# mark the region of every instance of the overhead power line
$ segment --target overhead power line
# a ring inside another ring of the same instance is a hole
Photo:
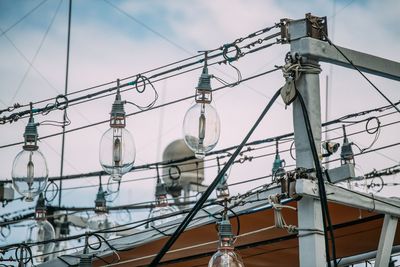
[[[42,1],[32,9],[29,11],[14,23],[0,33],[0,37],[5,34],[16,26],[23,21],[33,13],[41,6],[46,2],[48,1],[46,0],[44,0]]]

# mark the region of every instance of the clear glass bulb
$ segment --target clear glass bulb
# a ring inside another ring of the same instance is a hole
[[[55,249],[58,251],[57,256],[63,256],[61,255],[71,254],[75,252],[77,252],[78,251],[72,248],[74,247],[71,246],[69,241],[65,240],[66,241],[60,241],[57,248]],[[66,237],[67,236],[60,235],[60,238]]]
[[[88,227],[90,231],[111,230],[111,231],[114,229],[108,229],[115,227],[117,224],[109,214],[105,212],[96,212],[95,215],[90,218],[87,223],[87,227]],[[115,233],[109,232],[111,233],[99,233],[99,236],[100,235],[107,239],[111,239],[116,237]]]
[[[220,133],[220,120],[217,112],[215,108],[209,104],[203,103],[195,103],[186,113],[184,118],[183,127],[183,133],[185,142],[190,149],[195,152],[195,156],[200,159],[205,157],[206,153],[212,150],[216,145],[219,139]]]
[[[45,219],[37,219],[34,223],[28,226],[27,235],[27,242],[40,242],[55,239],[55,231],[52,225]],[[55,244],[52,242],[49,243],[32,246],[31,247],[33,258],[33,264],[36,265],[40,264],[48,260],[51,255],[45,255],[53,251]]]
[[[133,166],[136,154],[134,140],[130,132],[124,128],[120,127],[116,128],[112,127],[103,134],[100,143],[100,162],[104,170],[116,181],[121,180],[122,175],[130,171]]]
[[[236,253],[232,244],[228,241],[220,241],[220,244],[218,250],[211,258],[209,262],[208,267],[244,267],[244,264],[242,259],[239,254]]]
[[[169,204],[166,197],[159,197],[157,201],[158,202],[156,207],[152,209],[152,210],[149,215],[150,218],[155,218],[161,216],[162,216],[176,212],[178,210],[174,207],[169,205]],[[175,216],[171,216],[164,218],[157,219],[150,222],[150,226],[157,226],[176,219],[180,217],[176,214]]]
[[[22,150],[15,158],[13,163],[12,172],[12,180],[14,189],[20,194],[26,197],[26,201],[31,201],[44,190],[47,184],[48,176],[48,169],[46,161],[42,153],[38,150],[28,151],[30,150]]]

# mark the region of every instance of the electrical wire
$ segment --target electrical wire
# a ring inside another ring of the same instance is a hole
[[[330,258],[329,243],[329,238],[327,233],[327,229],[329,230],[332,245],[331,248],[334,265],[336,267],[337,263],[335,240],[329,210],[324,181],[322,170],[314,140],[311,124],[308,114],[308,111],[302,96],[296,87],[296,81],[294,81],[294,85],[296,90],[297,96],[301,105],[302,111],[304,118],[304,122],[306,129],[310,147],[312,154],[314,162],[314,166],[316,170],[316,173],[318,181],[318,188],[319,196],[321,200],[321,209],[323,217],[322,219],[324,230],[323,228],[325,240],[326,259],[328,266],[331,266]]]
[[[146,110],[142,110],[135,112],[127,114],[126,113],[126,117],[129,117],[135,115],[152,110],[158,109],[167,106],[190,99],[195,97],[195,95],[193,95],[186,97],[182,98],[162,104],[153,107]],[[276,71],[280,68],[277,68],[244,78],[240,83],[235,82],[236,86],[237,86],[242,83],[271,73]],[[69,133],[77,131],[88,128],[105,123],[109,122],[109,120],[104,120],[98,122],[86,125],[72,129],[66,130],[65,133]],[[0,146],[0,149],[3,148],[19,145],[24,143],[22,142],[15,142],[17,143],[13,143],[5,145]],[[60,133],[56,133],[41,137],[40,140],[45,139],[52,137],[54,137],[62,134],[62,132],[58,132]],[[222,86],[218,87],[212,91],[217,91],[229,88],[229,86]]]
[[[204,193],[179,226],[171,237],[167,241],[157,255],[150,264],[150,266],[157,266],[158,264],[165,254],[172,246],[186,228],[205,202],[212,192],[216,187],[219,183],[228,169],[240,152],[252,134],[271,107],[280,94],[280,88],[274,95],[261,114],[251,129],[246,136],[219,173]]]
[[[150,76],[149,79],[151,79],[176,71],[189,67],[194,65],[203,63],[204,59],[200,59],[200,60],[170,69],[157,74],[157,73]],[[136,77],[148,73],[170,66],[201,56],[202,55],[197,55],[182,60],[159,67],[131,76],[121,79],[121,81]],[[280,27],[280,24],[275,24],[275,26],[265,28],[249,35],[245,38],[239,38],[234,42],[241,42],[251,37],[254,37],[266,32],[274,28]],[[106,85],[112,84],[114,82],[110,82],[80,90],[64,95],[64,97],[81,92],[101,87],[101,86]],[[230,57],[229,60],[225,59],[217,64],[219,64],[228,62],[229,63],[234,60],[238,60],[242,56],[248,53],[240,53],[241,56]],[[222,56],[226,57],[227,50],[222,52],[218,53],[214,55],[209,55],[208,58],[210,59]],[[263,41],[271,39],[276,35],[272,36],[268,36],[262,39],[263,40],[258,40],[257,44],[261,44]],[[116,87],[108,89],[95,93],[98,94],[108,92],[116,90]],[[38,101],[33,103],[34,105],[48,101],[56,99],[55,97],[44,100]],[[279,42],[275,42],[261,48],[257,50],[257,51],[268,47]],[[18,105],[13,109],[27,106],[29,105],[21,105],[17,103]],[[250,49],[250,47],[244,46],[240,48],[238,47],[239,51],[244,48]],[[24,112],[20,112],[20,114],[18,117],[25,114]],[[211,52],[218,50],[217,48],[213,50],[208,50]],[[88,98],[94,97],[91,93]],[[223,50],[224,45],[218,49]],[[121,87],[128,85],[126,83],[125,85],[121,85]],[[2,120],[4,123],[4,116]],[[98,99],[97,97],[92,99]],[[3,111],[9,111],[7,109]],[[247,52],[250,53],[251,51]]]
[[[0,33],[0,37],[5,34],[27,18],[28,17],[41,6],[46,2],[48,1],[46,0],[44,0],[42,1],[32,9],[25,14],[14,23]]]
[[[336,49],[346,60],[368,83],[392,106],[396,109],[398,113],[400,113],[400,109],[380,90],[361,70],[354,64],[350,58],[343,53],[344,52],[330,40],[327,35],[322,28],[318,28],[324,37],[328,42],[328,43]]]
[[[54,15],[53,15],[47,28],[36,51],[29,65],[17,87],[10,101],[12,103],[22,87],[23,84],[33,65],[45,41],[58,13],[61,6],[62,0],[59,0],[59,2],[56,8]],[[4,30],[3,33],[4,35]]]
[[[171,161],[163,161],[152,163],[136,166],[130,171],[134,172],[141,171],[150,169],[157,165],[161,168],[170,168],[179,163],[179,166],[183,166],[189,164],[194,164],[187,161],[195,159],[192,157],[186,157]],[[293,133],[290,133],[270,138],[253,141],[246,144],[247,146],[258,145],[271,142],[271,143],[293,135]],[[67,175],[63,177],[64,180],[75,179],[86,177],[92,177],[106,174],[102,171],[97,172],[83,173],[84,174]],[[208,154],[208,156],[217,155],[221,158],[221,154],[227,153],[229,156],[229,151],[234,149],[238,146],[234,146],[214,151]],[[391,123],[386,124],[379,126],[382,128],[399,123],[399,120]],[[365,131],[359,131],[347,134],[349,137],[355,135],[365,132]],[[143,178],[139,178],[131,181],[139,181],[148,179],[152,179],[155,177],[145,177]],[[56,181],[60,179],[60,177],[50,177],[48,181]],[[354,120],[351,125],[355,125],[366,120],[361,120],[356,122]],[[333,141],[341,138],[344,136],[337,136],[339,137],[332,138],[328,141]],[[248,147],[246,151],[240,153],[253,150],[257,150],[257,148],[252,148]],[[204,161],[212,161],[217,158],[209,158]],[[269,147],[274,146],[274,144],[262,147],[261,147],[261,148],[265,148]],[[328,131],[332,131],[341,127],[336,128],[332,128]],[[11,182],[11,180],[2,181],[4,183]],[[280,153],[286,152],[289,150],[281,150]],[[383,114],[377,117],[382,117],[388,114]],[[266,154],[263,156],[268,156],[274,154],[272,153],[270,154]],[[330,124],[332,123],[328,122],[327,123],[323,123],[323,125]],[[197,169],[192,169],[188,171],[194,171]],[[337,120],[333,121],[341,122],[343,121]],[[166,174],[162,176],[166,178]],[[85,188],[85,186],[81,186],[81,188]]]

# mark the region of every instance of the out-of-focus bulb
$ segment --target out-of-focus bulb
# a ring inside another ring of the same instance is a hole
[[[122,100],[118,89],[115,101],[113,103],[110,120],[110,128],[103,135],[100,141],[100,152],[99,156],[100,162],[103,168],[114,180],[119,181],[124,174],[130,171],[133,166],[136,153],[134,140],[130,132],[125,128],[126,124],[125,118],[124,103]],[[118,81],[118,88],[119,86],[119,79]]]
[[[73,247],[70,242],[70,240],[64,240],[58,242],[56,247],[55,250],[58,251],[57,256],[60,256],[77,252],[78,250],[74,248]],[[68,220],[67,215],[65,215],[62,222],[60,224],[60,230],[59,237],[60,239],[67,238],[70,234],[69,224]]]
[[[211,105],[212,99],[211,77],[208,73],[207,62],[207,54],[206,56],[203,71],[200,77],[198,86],[196,88],[196,96],[195,100],[196,102],[185,114],[183,125],[183,134],[185,142],[190,149],[194,152],[196,157],[200,159],[205,157],[206,153],[212,150],[216,145],[219,139],[220,133],[220,120],[216,109]]]
[[[11,175],[14,189],[20,194],[25,197],[25,201],[33,201],[33,198],[40,194],[46,188],[48,177],[48,170],[46,160],[43,155],[39,150],[37,143],[38,134],[37,131],[37,125],[34,121],[32,114],[25,129],[24,138],[25,142],[22,151],[18,153],[14,160]]]
[[[95,203],[95,215],[89,218],[87,224],[88,230],[93,231],[110,230],[110,232],[104,233],[98,233],[102,236],[107,239],[115,238],[116,234],[112,231],[114,230],[108,228],[113,228],[117,225],[113,217],[109,216],[106,204],[105,193],[100,185],[96,198]]]
[[[41,193],[36,206],[35,217],[35,221],[28,226],[27,237],[28,243],[44,242],[47,241],[55,239],[55,231],[52,225],[47,221],[46,216],[46,208],[44,204],[44,199]],[[31,247],[33,258],[33,264],[36,265],[40,264],[48,260],[51,255],[51,251],[52,253],[55,245],[52,241],[48,243],[35,245]]]
[[[179,211],[174,207],[169,205],[167,198],[167,194],[165,186],[165,184],[161,183],[157,183],[155,197],[156,195],[156,207],[153,208],[149,215],[149,218],[156,218],[158,217],[167,215]],[[150,226],[157,226],[176,219],[180,216],[176,215],[174,216],[169,216],[164,218],[160,218],[153,220],[150,222]]]
[[[108,213],[104,212],[96,212],[96,214],[89,219],[87,223],[87,225],[90,231],[97,231],[106,230],[106,229],[111,231],[114,229],[108,229],[116,226],[116,224],[112,217],[110,217]],[[107,239],[111,239],[116,237],[116,234],[112,232],[108,233],[99,233],[99,236],[100,235]]]
[[[234,250],[232,228],[228,219],[227,219],[220,222],[218,226],[219,230],[219,245],[218,250],[211,258],[209,262],[208,267],[244,267],[243,261],[239,254]]]

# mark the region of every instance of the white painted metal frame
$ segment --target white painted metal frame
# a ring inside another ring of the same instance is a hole
[[[296,186],[297,193],[303,196],[298,205],[298,218],[299,228],[315,229],[316,231],[309,235],[299,235],[299,247],[300,267],[314,267],[324,266],[326,261],[324,240],[320,232],[322,225],[321,209],[317,186],[314,181],[304,180],[298,180]],[[292,55],[297,54],[301,56],[302,61],[317,64],[321,61],[349,68],[355,68],[338,51],[338,50],[327,42],[308,37],[306,19],[289,22],[288,30]],[[345,190],[333,185],[326,184],[328,199],[340,203],[365,209],[371,209],[389,216],[400,216],[400,202],[393,200],[362,195],[350,190]],[[299,78],[298,89],[304,98],[308,111],[316,147],[320,150],[321,134],[321,114],[319,80],[319,74],[305,73]],[[400,63],[341,47],[337,47],[361,70],[376,75],[400,81]],[[314,168],[313,161],[302,115],[300,103],[296,100],[293,104],[293,112],[296,152],[296,167]],[[385,221],[379,245],[377,262],[379,266],[387,266],[392,248],[394,235],[397,223],[397,219],[385,217]]]

